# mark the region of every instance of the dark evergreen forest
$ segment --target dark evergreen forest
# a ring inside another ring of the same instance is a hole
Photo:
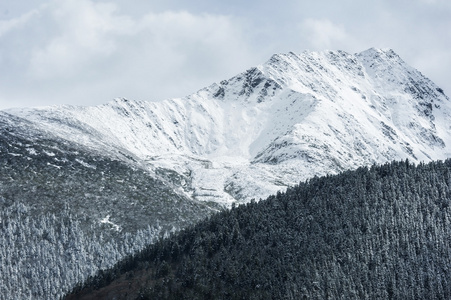
[[[265,200],[242,205],[214,215],[202,222],[147,247],[137,255],[128,257],[108,271],[103,271],[83,284],[78,285],[67,299],[93,299],[110,298],[114,295],[116,299],[451,299],[451,210],[450,205],[451,159],[416,166],[406,161],[362,168],[337,175],[311,179]]]
[[[203,219],[216,210],[209,205],[191,200],[174,190],[171,180],[178,180],[172,173],[164,169],[155,170],[156,175],[133,163],[127,163],[57,138],[48,132],[41,132],[26,121],[0,112],[0,300],[19,299],[58,299],[72,289],[77,282],[84,280],[98,271],[112,266],[120,259],[141,249],[161,236]]]

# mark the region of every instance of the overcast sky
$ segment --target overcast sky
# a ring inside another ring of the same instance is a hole
[[[344,50],[354,54],[372,47],[394,49],[403,59],[435,82],[451,97],[451,0],[370,0],[366,1],[336,0],[241,1],[173,0],[160,1],[116,0],[0,0],[0,109],[12,107],[53,105],[57,104],[94,105],[106,103],[117,97],[155,101],[187,95],[214,82],[229,78],[251,67],[265,62],[274,53],[299,52],[306,50]]]

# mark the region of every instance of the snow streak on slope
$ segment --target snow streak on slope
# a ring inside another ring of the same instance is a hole
[[[266,63],[227,80],[214,84],[187,97],[156,102],[141,102],[122,99],[97,107],[76,107],[68,106],[8,111],[36,123],[40,127],[53,132],[59,136],[121,159],[141,162],[144,167],[171,180],[184,193],[199,200],[220,202],[227,205],[236,200],[248,201],[252,198],[262,198],[310,177],[371,164],[406,158],[415,162],[450,157],[451,131],[448,121],[451,116],[451,103],[441,89],[420,73],[409,66],[392,50],[371,49],[355,55],[340,51],[292,53],[275,55]]]

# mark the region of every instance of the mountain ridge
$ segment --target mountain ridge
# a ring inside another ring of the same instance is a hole
[[[186,184],[179,187],[189,196],[202,201],[215,201],[227,206],[236,201],[246,202],[253,198],[263,198],[309,177],[342,171],[360,166],[407,158],[416,161],[443,159],[451,155],[444,145],[451,145],[451,130],[446,121],[451,115],[449,99],[442,90],[416,70],[409,66],[391,49],[383,50],[372,48],[357,54],[350,54],[343,51],[334,51],[275,54],[264,64],[250,69],[229,79],[211,85],[185,97],[153,102],[120,99],[95,107],[79,107],[67,106],[22,110],[9,110],[8,112],[32,121],[62,137],[125,160],[130,157],[143,163],[148,170],[165,169],[180,175]]]

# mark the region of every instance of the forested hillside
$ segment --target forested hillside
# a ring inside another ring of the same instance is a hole
[[[158,176],[140,168],[138,164],[129,164],[101,155],[86,148],[54,137],[51,133],[38,131],[29,122],[0,112],[0,300],[19,299],[57,299],[72,289],[75,284],[102,269],[113,266],[119,259],[140,249],[171,230],[175,230],[205,218],[213,209],[204,204],[193,201],[174,190],[169,180],[164,180],[170,173]]]
[[[258,203],[254,202],[219,213],[192,227],[146,248],[139,255],[125,259],[108,272],[103,272],[80,287],[66,299],[102,299],[115,295],[115,299],[451,299],[451,190],[451,159],[416,166],[406,161],[348,171],[335,176],[316,177]]]

